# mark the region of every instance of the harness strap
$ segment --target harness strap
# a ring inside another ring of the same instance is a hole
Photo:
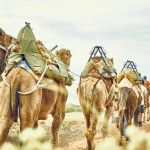
[[[5,51],[6,51],[4,62],[5,62],[9,54],[9,49],[13,48],[12,47],[12,44],[10,44],[7,48],[2,45],[0,45],[0,48]],[[11,52],[10,51],[10,53],[11,53]]]
[[[45,68],[45,69],[42,74],[39,80],[34,88],[30,91],[25,93],[18,91],[18,93],[23,95],[27,95],[35,91],[37,87],[41,81],[45,73],[48,68],[47,64]]]

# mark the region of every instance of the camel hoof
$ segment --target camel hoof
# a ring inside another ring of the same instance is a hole
[[[54,143],[54,140],[50,139],[52,140],[49,141],[53,149],[57,148],[58,146],[58,142],[55,141]]]

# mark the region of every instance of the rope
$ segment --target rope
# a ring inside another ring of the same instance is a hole
[[[45,73],[48,68],[47,64],[45,68],[45,69],[40,78],[35,87],[30,91],[25,93],[18,91],[18,93],[23,95],[27,95],[35,91],[37,87],[41,81]]]
[[[37,87],[41,81],[45,73],[48,68],[47,63],[45,69],[43,72],[39,80],[34,88],[30,91],[25,93],[18,91],[19,94],[26,95],[30,94],[35,91]],[[3,80],[6,84],[6,85],[10,87],[10,83],[9,85],[5,78],[5,76],[6,75],[2,74],[2,78]]]
[[[69,70],[69,72],[80,78],[80,76],[76,74]]]
[[[1,75],[3,80],[6,84],[9,88],[10,86],[6,80],[5,77],[5,73],[4,73]]]

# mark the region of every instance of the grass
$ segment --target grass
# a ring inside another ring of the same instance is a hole
[[[66,113],[75,112],[81,112],[81,110],[80,106],[71,104],[67,104],[69,105],[66,105]]]

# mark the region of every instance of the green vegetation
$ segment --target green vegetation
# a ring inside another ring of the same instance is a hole
[[[68,104],[67,106],[66,104],[66,113],[75,112],[81,112],[81,109],[79,105]]]

